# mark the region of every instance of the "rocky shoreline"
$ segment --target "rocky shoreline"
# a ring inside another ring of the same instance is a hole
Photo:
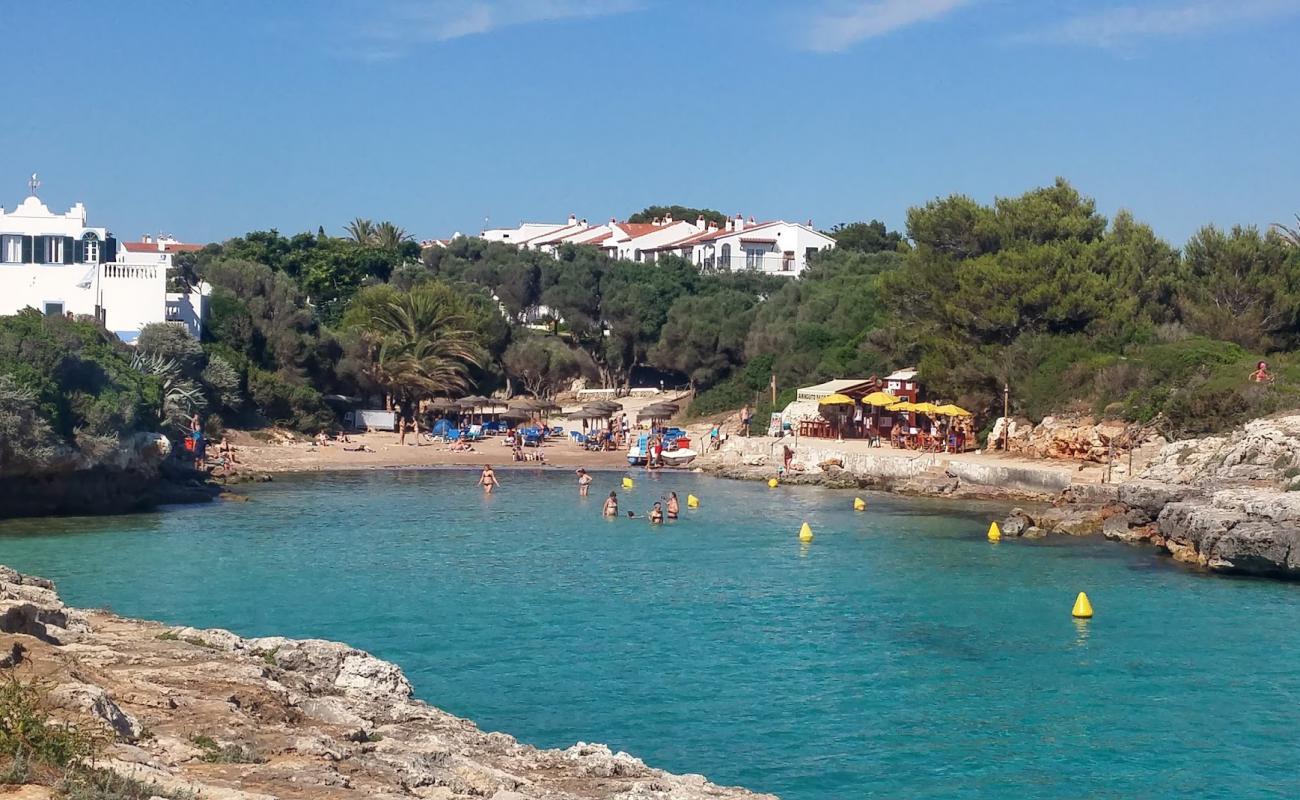
[[[699,775],[675,775],[647,766],[637,758],[599,744],[578,743],[560,751],[525,746],[506,734],[481,732],[474,724],[412,698],[412,687],[398,667],[341,643],[273,637],[246,640],[228,631],[180,628],[64,606],[50,581],[23,575],[0,565],[0,655],[0,680],[10,675],[48,687],[44,697],[52,717],[99,730],[106,742],[94,765],[148,785],[159,794],[196,796],[212,800],[410,798],[517,800],[729,800],[774,797],[713,785]],[[51,797],[46,788],[31,786],[19,797]]]
[[[1052,533],[1076,536],[1100,534],[1115,541],[1151,546],[1180,562],[1218,573],[1300,580],[1300,414],[1292,413],[1256,420],[1227,435],[1168,443],[1131,479],[1116,483],[1065,482],[1059,487],[1045,465],[1042,477],[1027,468],[973,470],[970,464],[924,463],[885,454],[859,457],[855,462],[839,458],[823,459],[811,467],[780,475],[782,484],[888,491],[905,495],[953,499],[975,499],[1034,504],[1014,509],[999,525],[1005,538],[1038,538]],[[700,469],[719,478],[767,481],[777,473],[764,454],[735,452],[708,459]]]

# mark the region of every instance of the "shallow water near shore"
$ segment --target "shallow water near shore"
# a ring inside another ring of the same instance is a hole
[[[1149,550],[1092,539],[986,542],[985,529],[1005,507],[870,496],[867,513],[852,512],[851,493],[722,481],[689,474],[641,475],[631,493],[618,488],[619,473],[598,473],[589,498],[579,499],[569,471],[501,470],[502,490],[485,498],[468,472],[437,470],[291,476],[248,490],[254,500],[119,518],[22,520],[0,524],[0,563],[55,579],[67,603],[199,627],[224,627],[242,633],[343,640],[402,665],[422,699],[538,746],[564,747],[578,740],[605,742],[659,767],[800,800],[843,798],[1274,798],[1300,795],[1300,668],[1300,585],[1202,576],[1174,566]],[[670,490],[700,495],[703,506],[665,527],[599,517],[600,502],[611,488],[639,515]],[[1098,615],[1086,624],[1069,618],[1074,594],[1086,589]],[[811,546],[800,546],[795,533],[806,519],[817,533]]]

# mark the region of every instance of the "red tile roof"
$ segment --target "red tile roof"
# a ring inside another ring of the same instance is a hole
[[[126,251],[136,253],[165,253],[170,254],[201,251],[205,245],[185,243],[170,243],[163,245],[161,250],[157,242],[122,242],[122,246]]]

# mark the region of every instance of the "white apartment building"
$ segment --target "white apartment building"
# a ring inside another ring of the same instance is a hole
[[[152,238],[121,246],[107,228],[88,226],[85,206],[78,202],[66,213],[54,213],[34,194],[40,183],[34,174],[29,184],[32,193],[11,212],[0,206],[0,315],[14,314],[28,306],[48,315],[91,316],[124,341],[133,342],[145,324],[168,321],[184,323],[193,336],[199,337],[208,288],[204,286],[184,293],[167,293],[167,277],[174,253],[195,247],[167,239],[155,242]]]

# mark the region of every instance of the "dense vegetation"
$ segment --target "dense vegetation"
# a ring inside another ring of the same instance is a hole
[[[711,273],[671,256],[652,266],[612,260],[592,248],[564,246],[556,256],[469,237],[421,250],[404,231],[388,223],[353,220],[342,237],[257,231],[181,258],[177,281],[208,280],[214,287],[202,344],[165,325],[143,332],[135,357],[89,324],[22,315],[0,322],[0,427],[37,449],[143,427],[174,425],[194,410],[240,424],[281,423],[312,430],[333,425],[340,395],[406,404],[433,394],[508,391],[551,396],[580,379],[614,387],[663,380],[698,390],[693,412],[701,415],[757,402],[763,420],[773,376],[783,404],[798,385],[916,365],[934,397],[973,408],[986,423],[1001,410],[1004,386],[1014,411],[1036,419],[1053,412],[1076,410],[1159,424],[1173,434],[1205,432],[1300,403],[1300,238],[1294,229],[1204,228],[1179,250],[1125,211],[1108,221],[1067,182],[986,204],[956,195],[910,209],[905,235],[875,221],[836,225],[839,248],[819,254],[799,281],[747,273]],[[640,212],[644,217],[718,215],[708,209],[662,206]],[[1248,382],[1255,361],[1268,358],[1278,379],[1270,385]]]

